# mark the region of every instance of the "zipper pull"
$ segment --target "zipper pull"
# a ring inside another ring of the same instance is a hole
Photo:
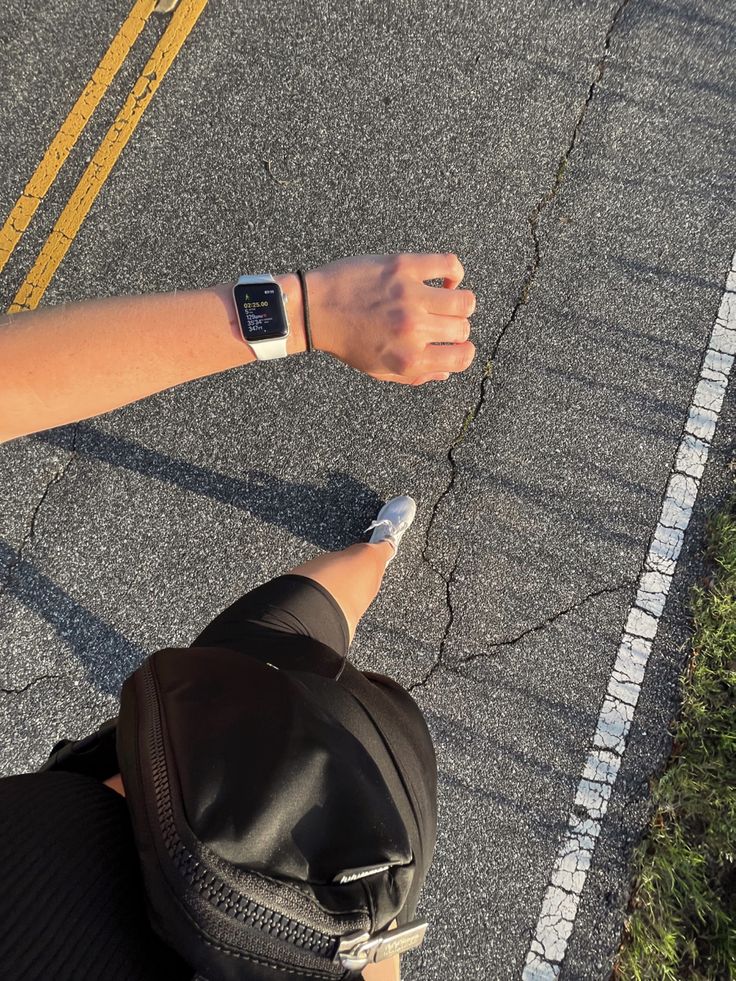
[[[421,945],[423,941],[428,925],[427,921],[418,920],[392,930],[385,929],[373,935],[367,932],[356,931],[345,936],[339,946],[336,956],[342,966],[351,971],[360,971],[369,963],[379,962],[392,956],[402,954]]]

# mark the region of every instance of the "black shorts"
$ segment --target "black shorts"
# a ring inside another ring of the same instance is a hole
[[[306,577],[291,574],[276,578],[254,589],[236,601],[206,627],[193,643],[192,647],[225,647],[266,659],[282,669],[314,672],[338,683],[324,691],[332,712],[341,712],[349,728],[362,726],[369,720],[379,732],[411,800],[414,850],[420,872],[416,884],[400,922],[404,922],[413,915],[422,882],[430,865],[436,841],[436,760],[430,735],[420,710],[403,686],[383,675],[358,670],[346,659],[350,641],[347,621],[335,598],[320,584]],[[298,638],[308,641],[301,645]]]
[[[242,649],[246,643],[249,648],[252,638],[286,634],[307,637],[317,641],[334,652],[343,664],[347,655],[350,642],[348,624],[340,606],[328,590],[312,579],[298,575],[291,574],[281,576],[255,588],[236,601],[207,626],[191,645],[198,647],[227,647],[233,649]]]

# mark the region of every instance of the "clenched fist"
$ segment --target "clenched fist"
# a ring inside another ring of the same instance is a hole
[[[469,340],[470,318],[476,308],[473,291],[457,289],[465,272],[455,254],[427,254],[403,253],[394,255],[372,255],[339,260],[307,273],[310,313],[315,347],[380,380],[416,385],[431,381],[445,381],[451,373],[465,370],[473,362],[475,347]],[[443,287],[428,286],[427,281],[437,279],[443,280]]]

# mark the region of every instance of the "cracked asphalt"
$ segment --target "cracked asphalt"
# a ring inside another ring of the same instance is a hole
[[[351,254],[408,250],[457,250],[478,300],[475,365],[463,377],[417,390],[383,386],[319,355],[239,370],[182,387],[102,417],[0,447],[0,763],[5,774],[37,767],[57,738],[81,735],[113,713],[122,678],[152,649],[187,642],[239,593],[322,550],[354,541],[385,497],[408,491],[419,499],[419,516],[353,646],[356,665],[389,673],[411,689],[428,717],[440,765],[440,840],[422,906],[432,925],[423,949],[404,960],[408,981],[520,977],[677,448],[734,249],[734,13],[715,0],[345,4],[254,1],[207,7],[173,64],[45,294],[44,305],[115,293],[174,290],[232,280],[245,270],[288,270]],[[704,518],[730,491],[735,418],[733,391],[727,395],[686,543],[659,630],[561,974],[564,980],[608,978],[627,903],[630,854],[646,820],[649,777],[663,765],[689,631],[687,593],[701,574]],[[126,3],[11,2],[0,13],[0,62],[6,82],[0,113],[6,145],[1,211],[6,216],[129,7]],[[6,308],[166,24],[150,22],[0,277]]]

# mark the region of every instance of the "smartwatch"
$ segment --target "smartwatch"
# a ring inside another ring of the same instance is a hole
[[[286,307],[287,298],[273,276],[266,274],[251,276],[242,276],[233,287],[233,296],[241,333],[244,340],[252,349],[257,359],[268,360],[285,357],[287,353],[286,347],[289,329]]]

